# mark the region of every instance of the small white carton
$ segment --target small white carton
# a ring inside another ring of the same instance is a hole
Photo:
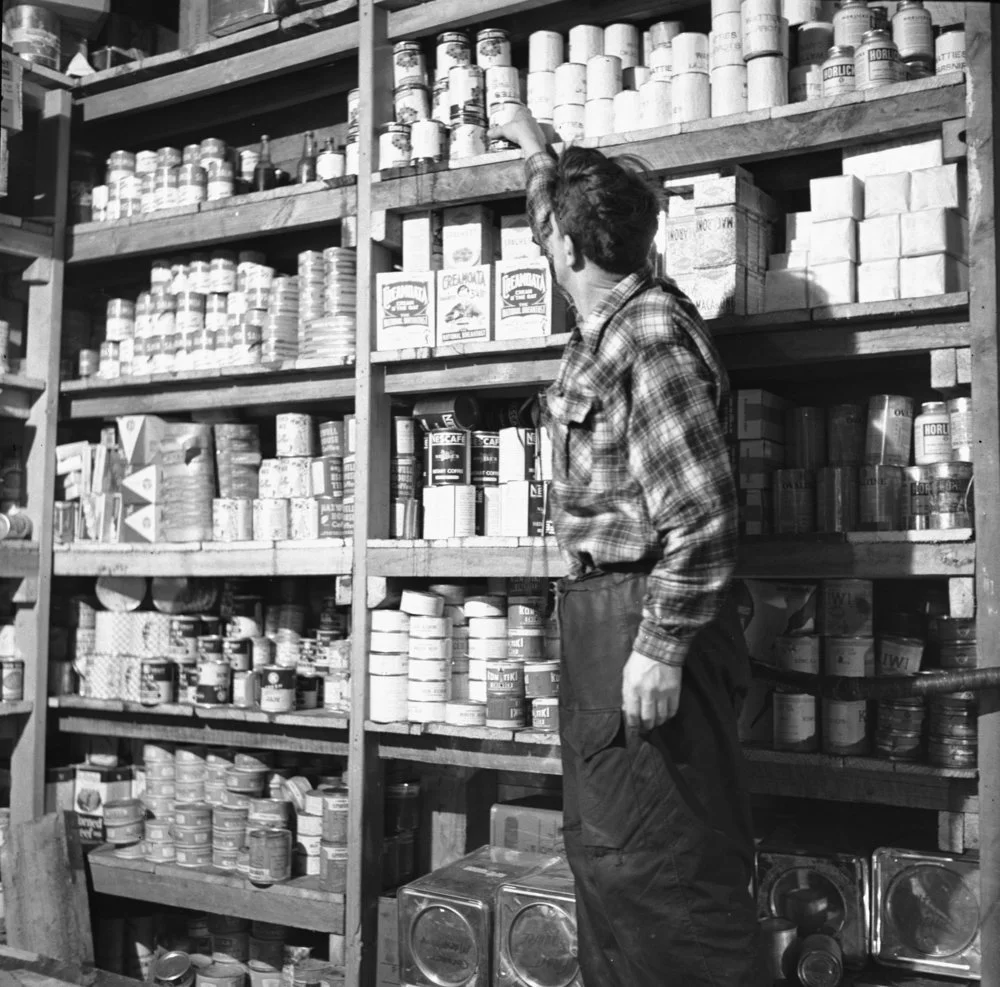
[[[900,227],[900,215],[896,214],[867,219],[858,224],[858,259],[863,263],[885,260],[898,259],[901,254]]]
[[[437,346],[473,341],[486,341],[492,339],[492,265],[486,264],[460,270],[448,269],[437,272]]]
[[[900,260],[896,258],[867,261],[858,265],[857,280],[858,302],[870,302],[900,299]]]
[[[443,269],[469,268],[494,262],[493,210],[480,205],[464,205],[445,209],[443,213],[442,247],[443,253]]]
[[[549,263],[546,259],[499,261],[494,265],[494,338],[498,340],[542,336],[561,330],[565,312],[562,296],[554,284]]]
[[[435,272],[394,272],[376,275],[376,350],[388,350],[434,346],[436,326],[436,289]]]

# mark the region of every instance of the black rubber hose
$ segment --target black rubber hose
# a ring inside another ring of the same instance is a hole
[[[1000,688],[1000,667],[920,673],[910,676],[871,678],[858,678],[834,676],[822,676],[779,669],[755,660],[750,660],[754,677],[793,687],[796,691],[824,698],[846,701],[855,700],[885,700],[969,691]]]

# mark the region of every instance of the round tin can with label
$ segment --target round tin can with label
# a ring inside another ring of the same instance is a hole
[[[853,46],[841,45],[836,45],[829,50],[827,56],[822,65],[822,93],[824,97],[841,95],[855,91],[855,77],[854,50]]]
[[[906,530],[927,530],[930,524],[933,469],[927,466],[914,466],[903,469],[903,483],[900,508],[902,528]]]
[[[525,693],[524,668],[523,662],[515,661],[492,661],[487,664],[486,671],[487,696],[507,696],[524,697]]]
[[[473,431],[471,435],[471,482],[478,486],[499,484],[499,451],[500,445],[499,432],[491,431]]]
[[[883,531],[900,530],[902,526],[902,498],[904,483],[904,469],[898,466],[876,465],[866,465],[859,468],[859,529],[865,531]]]
[[[231,668],[227,662],[219,661],[201,662],[198,666],[198,681],[196,691],[196,701],[197,705],[215,706],[227,704],[230,700],[231,688]]]
[[[161,987],[191,987],[195,978],[195,969],[187,953],[179,951],[172,951],[161,954],[155,961],[152,968],[153,983]]]
[[[855,47],[861,44],[864,34],[872,30],[872,15],[867,0],[844,0],[833,17],[834,39],[834,46],[848,46]]]
[[[824,636],[852,637],[857,636],[873,636],[874,590],[872,581],[859,579],[828,579],[820,584],[817,609],[817,631]]]
[[[971,448],[972,436],[972,399],[967,397],[949,399],[947,406],[949,417],[949,424],[952,447],[952,454],[950,458],[954,461],[971,462],[972,458]]]
[[[399,86],[394,91],[394,100],[396,121],[401,124],[411,125],[418,121],[429,120],[431,111],[430,89],[424,84],[410,82]]]
[[[791,468],[814,469],[824,466],[827,460],[826,436],[827,430],[826,409],[821,407],[809,407],[803,406],[790,409],[785,415],[786,449],[786,465]]]
[[[461,32],[450,31],[439,34],[436,39],[436,74],[438,78],[447,77],[452,67],[470,66],[472,59],[471,45],[468,36]]]
[[[816,527],[816,479],[814,470],[804,469],[776,469],[773,474],[772,485],[774,501],[774,513],[775,531],[779,534],[792,534],[812,532]]]
[[[822,701],[822,748],[825,753],[844,756],[867,754],[869,747],[867,724],[867,703],[863,700],[844,701],[826,699]]]
[[[856,530],[858,525],[858,469],[852,466],[824,467],[817,470],[817,486],[816,507],[817,515],[816,530],[822,532],[844,532]]]
[[[24,700],[24,661],[19,659],[4,659],[0,664],[0,700],[7,702]]]
[[[775,750],[806,752],[812,752],[818,750],[818,740],[816,699],[810,695],[789,692],[775,691],[773,698],[773,746]]]
[[[449,144],[449,156],[451,160],[459,160],[484,155],[487,151],[487,131],[484,125],[465,123],[459,123],[451,125]]]
[[[483,68],[512,66],[509,33],[499,29],[488,28],[479,31],[477,35],[476,48],[476,61],[478,66]]]
[[[898,50],[888,31],[870,31],[865,34],[861,44],[854,51],[855,73],[855,88],[860,91],[865,91],[902,81],[903,77],[903,69]]]
[[[223,652],[221,635],[213,633],[206,633],[197,637],[197,655],[201,660],[210,661],[220,660]]]
[[[772,647],[772,657],[779,669],[815,674],[820,674],[820,664],[821,639],[815,635],[787,635],[776,638]]]
[[[257,673],[252,670],[233,671],[232,690],[232,705],[238,708],[252,708],[258,704],[259,679]]]
[[[521,662],[534,662],[544,660],[546,653],[544,633],[540,629],[536,631],[524,631],[520,633],[510,632],[507,639],[507,657],[513,660]]]
[[[470,471],[470,456],[469,433],[465,431],[438,431],[430,433],[428,445],[429,466],[428,475],[431,486],[452,485],[464,485],[469,483]]]
[[[553,732],[558,732],[559,726],[559,700],[555,697],[540,697],[531,700],[531,728],[538,731]]]
[[[963,25],[959,24],[944,28],[935,40],[935,74],[940,75],[952,72],[964,72],[967,66],[966,55],[966,39]]]
[[[396,44],[393,49],[393,79],[395,88],[410,83],[426,85],[428,77],[424,56],[420,42],[416,41],[403,41]],[[359,104],[359,97],[355,97],[352,108],[354,112],[351,122],[357,125],[357,108]]]
[[[252,883],[265,885],[287,881],[291,876],[291,855],[292,839],[290,831],[286,829],[250,829],[247,834],[247,843],[250,856],[249,879]]]
[[[211,966],[198,970],[196,976],[196,987],[246,987],[246,969],[243,965],[213,963]]]
[[[523,729],[526,725],[526,700],[521,696],[506,694],[493,695],[487,694],[486,701],[486,726],[501,729]]]
[[[166,659],[150,659],[141,660],[140,671],[140,702],[144,705],[152,706],[174,702],[175,696],[175,689],[174,664]]]
[[[447,159],[450,136],[447,126],[437,119],[433,120],[417,120],[411,126],[411,162],[439,163]]]
[[[319,697],[322,684],[322,679],[313,667],[299,664],[296,675],[295,708],[300,709],[316,709],[320,706]]]
[[[175,858],[178,866],[195,868],[211,866],[212,850],[210,844],[202,846],[175,846]]]
[[[200,829],[205,828],[211,828],[213,815],[212,807],[204,803],[177,803],[174,808],[174,825],[183,827]]]
[[[931,474],[930,512],[928,516],[928,528],[936,530],[974,527],[973,478],[973,463],[963,462],[938,463],[928,468]]]
[[[925,645],[922,639],[890,635],[882,635],[878,639],[877,648],[876,674],[881,677],[890,676],[907,676],[917,674],[920,670]]]
[[[775,55],[780,56],[787,53],[788,37],[788,22],[780,16],[781,6],[770,0],[742,0],[741,9],[743,58],[747,61],[760,56]]]
[[[222,658],[228,662],[233,672],[241,671],[248,671],[252,666],[252,646],[249,638],[241,638],[227,637],[222,640]]]
[[[276,713],[293,711],[295,701],[296,675],[296,668],[274,665],[269,665],[260,669],[261,676],[259,704],[262,711]]]
[[[111,801],[104,804],[103,813],[105,825],[120,826],[135,823],[143,823],[145,812],[142,802],[137,798],[130,798]]]
[[[131,844],[142,840],[144,833],[144,825],[143,820],[133,822],[117,824],[112,824],[105,821],[105,838],[108,843],[119,845]]]
[[[865,453],[865,461],[869,464],[909,466],[912,440],[913,400],[906,396],[882,394],[872,396],[869,401]]]
[[[525,697],[530,699],[558,697],[560,676],[560,663],[556,661],[540,661],[526,664],[524,668],[524,687]]]
[[[870,637],[831,637],[824,638],[824,670],[827,675],[860,678],[873,676],[875,672],[875,657],[874,639]]]

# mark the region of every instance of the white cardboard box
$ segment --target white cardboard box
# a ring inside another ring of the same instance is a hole
[[[764,439],[776,443],[784,443],[785,437],[784,417],[789,403],[783,398],[761,388],[738,389],[735,393],[736,407],[736,438],[741,441]],[[751,450],[748,446],[745,454],[750,455]]]
[[[767,272],[796,271],[805,271],[809,265],[809,253],[806,249],[782,253],[774,253],[769,255],[767,267]]]
[[[423,517],[423,539],[435,539],[474,536],[476,527],[476,487],[469,485],[450,485],[446,486],[427,486],[422,489]]]
[[[758,262],[757,240],[759,227],[753,220],[748,210],[735,206],[697,208],[695,220],[694,265],[697,270],[719,268],[734,264],[756,267]]]
[[[436,337],[438,346],[471,341],[487,341],[493,338],[493,322],[492,315],[493,299],[492,280],[493,270],[492,265],[485,264],[460,270],[448,269],[437,272],[437,330]]]
[[[920,140],[902,138],[875,145],[864,145],[843,150],[842,170],[845,175],[853,175],[865,181],[872,175],[884,175],[939,166],[943,163],[943,140],[939,137]]]
[[[501,260],[505,262],[539,259],[543,256],[541,246],[534,242],[532,229],[525,214],[501,216],[500,239]]]
[[[694,213],[688,216],[676,217],[666,217],[664,223],[664,264],[666,276],[672,277],[693,271],[695,261],[695,242],[696,220]]]
[[[968,221],[953,209],[934,208],[909,213],[901,216],[901,256],[908,257],[946,253],[963,260],[967,257]]]
[[[418,347],[431,347],[435,345],[436,320],[436,272],[393,272],[376,275],[376,350],[391,350]]]
[[[554,285],[550,266],[546,259],[499,261],[494,265],[494,337],[496,340],[543,336],[562,331],[565,320],[565,304],[562,296]]]
[[[808,251],[810,247],[811,231],[813,217],[811,211],[787,213],[785,217],[785,247],[787,252]]]
[[[846,174],[810,180],[810,201],[813,223],[826,220],[847,219],[861,220],[864,216],[864,184],[857,178],[851,175]]]
[[[545,533],[547,483],[531,480],[500,484],[501,508],[500,512],[502,537],[542,537]]]
[[[809,272],[809,307],[819,307],[827,305],[850,303],[856,301],[856,271],[857,265],[849,261],[811,266]]]
[[[861,263],[866,263],[883,260],[898,259],[901,255],[900,228],[900,217],[898,214],[863,220],[858,226],[858,258]]]
[[[865,180],[865,218],[869,219],[907,212],[910,208],[911,196],[911,172],[905,171],[886,175],[873,175]]]
[[[443,213],[442,247],[443,253],[443,270],[466,268],[492,263],[494,259],[493,212],[483,205],[464,205],[445,209]]]
[[[499,435],[498,477],[501,485],[512,482],[535,479],[538,429],[511,427],[500,428]]]
[[[804,269],[792,270],[779,270],[768,270],[765,274],[764,311],[771,312],[799,309],[808,308],[808,272]]]
[[[858,265],[857,280],[858,302],[871,302],[896,299],[900,298],[900,260],[895,258],[867,261]]]
[[[966,176],[966,170],[957,163],[952,163],[936,167],[916,170],[911,174],[911,210],[916,211],[938,207],[956,209],[961,215],[966,216],[968,202]]]
[[[402,216],[402,267],[405,272],[423,272],[440,270],[442,266],[442,219],[440,211],[429,210]]]
[[[923,297],[968,290],[968,267],[964,262],[952,256],[942,253],[917,257],[904,257],[900,262],[900,297]]]
[[[703,318],[709,319],[731,314],[740,315],[747,314],[749,310],[747,294],[747,268],[742,265],[729,265],[721,268],[699,270],[676,277],[677,284],[688,296],[698,309]]]
[[[809,254],[811,267],[844,261],[858,262],[858,221],[852,218],[842,218],[816,222],[814,217],[811,246]]]

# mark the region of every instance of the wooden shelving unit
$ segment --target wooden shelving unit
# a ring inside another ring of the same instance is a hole
[[[319,878],[304,877],[264,887],[255,885],[245,878],[216,868],[187,868],[172,864],[155,864],[142,860],[125,860],[114,857],[111,847],[101,847],[90,852],[88,858],[95,892],[173,907],[203,911],[321,932],[343,934],[345,914],[344,895],[319,890]]]
[[[39,544],[34,541],[1,541],[0,546],[0,578],[12,578],[33,577],[37,575],[39,563]]]
[[[27,722],[14,766],[26,817],[40,812],[46,714],[63,733],[348,755],[351,854],[346,895],[324,895],[306,881],[257,890],[235,875],[118,860],[101,849],[90,856],[96,891],[347,935],[347,984],[370,987],[379,874],[383,763],[387,758],[446,767],[559,774],[559,739],[545,734],[367,722],[368,580],[563,575],[566,566],[553,539],[387,540],[391,405],[418,395],[446,391],[529,394],[552,381],[566,337],[376,353],[372,305],[359,305],[358,352],[354,365],[251,368],[58,383],[59,346],[42,336],[23,378],[0,378],[0,406],[52,438],[39,446],[40,469],[30,491],[40,534],[36,545],[0,548],[0,575],[23,575],[22,590],[38,599],[23,637],[41,668],[29,678],[28,709],[8,714]],[[0,217],[0,237],[17,256],[47,258],[31,311],[58,336],[64,258],[83,281],[96,272],[105,282],[119,260],[131,262],[130,276],[152,255],[321,230],[357,215],[358,283],[363,286],[392,265],[388,233],[399,214],[454,204],[524,197],[522,166],[516,154],[500,154],[460,168],[402,169],[377,174],[377,134],[392,114],[389,61],[393,41],[490,23],[509,27],[518,41],[534,30],[608,21],[607,5],[594,0],[335,0],[257,28],[90,77],[80,84],[33,73],[30,98],[67,117],[72,88],[81,133],[109,146],[158,146],[153,138],[248,118],[248,104],[264,113],[294,108],[303,96],[339,99],[356,84],[361,90],[359,179],[223,200],[110,224],[39,227],[31,221]],[[685,174],[725,165],[809,154],[909,135],[943,133],[949,161],[967,156],[970,179],[971,292],[961,294],[715,320],[710,327],[728,368],[741,372],[914,357],[939,349],[971,348],[978,433],[976,452],[977,536],[967,532],[746,540],[739,574],[758,578],[975,578],[980,600],[991,600],[1000,581],[1000,531],[990,519],[1000,492],[1000,454],[991,79],[998,68],[990,37],[1000,12],[970,4],[967,19],[970,77],[942,76],[911,84],[593,142],[610,154],[638,153],[660,174]],[[352,405],[357,416],[357,480],[353,539],[318,542],[128,546],[77,545],[52,551],[50,518],[56,402],[69,420],[110,419],[119,414]],[[318,576],[350,573],[354,583],[351,717],[162,707],[67,697],[46,701],[47,622],[51,576]],[[1000,987],[1000,771],[992,758],[979,775],[877,761],[748,750],[750,783],[761,794],[980,814],[983,839],[984,987]],[[983,665],[1000,663],[1000,610],[981,605],[977,625]],[[1000,750],[1000,712],[981,718],[981,750]],[[615,18],[655,16],[647,0],[620,0]]]

